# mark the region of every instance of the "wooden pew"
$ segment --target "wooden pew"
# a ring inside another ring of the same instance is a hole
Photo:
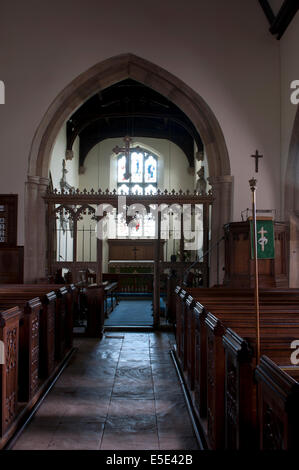
[[[193,358],[190,358],[192,348],[187,349],[187,357],[183,359],[184,353],[180,347],[180,342],[183,342],[186,337],[190,338],[190,326],[192,331],[193,329],[194,320],[192,317],[192,308],[190,307],[193,297],[186,294],[184,290],[184,295],[180,297],[177,309],[183,315],[187,314],[186,325],[187,327],[183,337],[182,336],[181,328],[182,321],[177,321],[177,335],[179,354],[182,359],[182,361],[188,370],[188,380],[190,383],[192,390],[194,382],[194,373],[192,369]],[[209,310],[216,315],[219,315],[225,313],[232,313],[232,321],[238,313],[254,315],[253,299],[250,298],[243,300],[240,294],[238,296],[238,300],[232,304],[232,301],[230,297],[223,300],[219,298],[219,292],[222,289],[216,289],[218,300],[213,299],[214,303],[205,304],[205,308]],[[290,321],[293,323],[298,321],[299,305],[299,301],[298,290],[296,290],[296,295],[293,300],[297,302],[296,304],[288,305],[284,304],[284,315],[283,322],[285,323]],[[261,312],[262,322],[266,321],[281,315],[281,306],[277,304],[277,299],[274,304],[270,305],[262,303],[261,306]],[[202,288],[198,288],[194,289],[191,289],[192,295],[198,292],[202,292]],[[187,311],[179,302],[187,304]],[[252,295],[253,291],[247,291],[246,294]],[[240,292],[240,290],[235,289],[234,291]],[[250,300],[252,300],[252,305],[250,305]],[[204,289],[204,291],[209,291],[208,289]],[[187,329],[189,333],[187,335]]]
[[[90,284],[86,290],[87,303],[88,307],[87,318],[87,323],[86,336],[91,337],[95,337],[101,339],[103,335],[103,330],[105,318],[104,307],[104,288],[103,284]]]
[[[227,448],[254,448],[253,431],[256,427],[255,416],[255,388],[253,382],[248,380],[253,374],[253,369],[255,364],[252,360],[255,343],[254,339],[255,331],[254,326],[241,328],[241,332],[246,334],[248,339],[251,343],[252,349],[246,341],[231,330],[227,330],[222,322],[213,315],[207,314],[205,321],[205,328],[200,327],[197,335],[202,337],[206,336],[206,357],[195,361],[195,368],[198,375],[204,376],[203,364],[207,364],[206,375],[199,384],[200,394],[197,391],[196,401],[200,395],[207,397],[207,422],[201,420],[205,429],[209,445],[212,449]],[[266,352],[285,364],[290,358],[290,343],[292,338],[285,337],[277,338],[280,329],[276,329],[275,335],[262,338],[262,350]],[[202,407],[203,399],[198,404],[199,412]],[[238,332],[238,324],[231,324]],[[198,414],[204,419],[204,410]],[[251,416],[247,415],[250,409]],[[222,341],[226,350],[224,351]],[[197,367],[200,361],[201,366]]]
[[[186,352],[186,358],[185,362],[187,371],[187,379],[190,389],[193,390],[195,383],[195,359],[196,349],[195,344],[196,336],[195,332],[196,328],[196,318],[193,311],[194,305],[195,307],[195,302],[192,296],[187,296],[185,299],[186,306],[185,313],[185,325],[186,325],[184,333],[185,334],[184,343],[186,346],[185,350]]]
[[[105,318],[104,297],[104,291],[105,283],[96,284],[96,283],[87,285],[81,281],[75,285],[77,292],[77,299],[76,312],[79,310],[86,320],[87,324],[84,333],[77,333],[78,336],[94,337],[101,339],[103,335],[103,330]]]
[[[73,311],[75,303],[75,298],[77,294],[77,288],[73,285],[66,286],[62,285],[48,284],[50,285],[22,284],[18,285],[14,284],[15,285],[0,285],[0,298],[7,294],[7,295],[12,294],[16,291],[19,293],[28,293],[39,296],[44,296],[48,289],[51,291],[55,291],[56,298],[55,319],[55,357],[58,361],[62,359],[67,351],[70,350],[73,344]]]
[[[235,333],[232,329],[228,328],[222,338],[223,345],[225,349],[225,382],[224,386],[225,428],[225,449],[231,450],[242,449],[250,450],[257,447],[256,428],[255,415],[256,417],[256,395],[254,390],[253,373],[253,352],[247,341]]]
[[[177,325],[177,332],[176,334],[178,342],[178,353],[181,360],[181,363],[184,370],[186,369],[187,361],[187,345],[186,336],[187,334],[185,318],[186,318],[186,306],[185,301],[188,296],[188,292],[183,289],[181,289],[178,295],[179,295],[180,301],[178,302],[177,315],[176,323]]]
[[[83,287],[83,283],[80,282],[76,285],[72,284],[63,286],[59,285],[50,284],[46,287],[54,289],[58,299],[65,299],[63,300],[58,300],[58,312],[62,309],[62,313],[58,313],[60,320],[60,341],[58,341],[57,348],[60,344],[63,351],[67,346],[67,349],[71,347],[73,343],[73,325],[74,311],[78,308],[79,302],[85,302],[87,307],[87,324],[85,336],[90,337],[96,337],[101,339],[103,334],[103,328],[105,319],[104,312],[104,284],[90,284]],[[62,355],[58,348],[58,357]],[[65,288],[67,290],[67,294],[65,297]],[[0,286],[0,296],[1,294],[1,284]],[[66,332],[66,336],[64,336],[64,331]]]
[[[206,428],[210,444],[214,448],[223,447],[224,436],[214,436],[214,431],[221,429],[222,425],[214,427],[210,424],[218,420],[224,413],[220,411],[222,406],[221,399],[224,395],[224,361],[226,361],[226,367],[232,369],[232,365],[238,363],[237,374],[232,374],[232,370],[226,376],[226,421],[228,429],[226,429],[226,447],[231,448],[237,448],[251,445],[247,435],[253,434],[247,430],[253,427],[246,416],[246,407],[241,403],[242,416],[236,417],[240,420],[237,431],[232,432],[233,424],[236,428],[232,410],[232,390],[238,389],[238,399],[242,401],[243,394],[240,389],[249,390],[248,384],[243,387],[244,380],[239,381],[240,377],[248,377],[248,367],[250,367],[251,355],[250,348],[243,346],[247,342],[235,334],[228,334],[224,342],[226,346],[226,360],[221,345],[222,336],[227,329],[218,319],[210,315],[206,320],[208,340],[207,338],[208,358],[207,385],[209,389],[208,396],[210,401],[208,407],[208,424]],[[277,333],[273,338],[273,321],[277,320],[277,313],[281,314],[281,310],[273,314],[268,313],[263,325],[264,338],[263,343],[264,350],[279,362],[285,362],[290,356],[290,341],[295,338],[287,335],[287,329],[291,325],[279,322],[275,325],[283,329],[283,338],[277,339]],[[242,319],[243,313],[239,309],[224,320],[230,325],[237,320],[236,328],[250,339],[254,348],[255,326],[252,320]],[[205,394],[203,390],[205,383],[204,373],[201,381],[197,380],[206,361],[195,355],[195,394],[196,398],[195,403],[199,400],[199,417],[204,418],[205,411],[201,411],[203,406],[203,400],[200,400],[200,396]],[[194,332],[195,337],[200,337],[204,339],[204,329],[201,324],[201,328]],[[197,307],[192,310],[197,311],[199,319],[205,310],[198,302]],[[190,308],[184,323],[188,326],[191,317]],[[190,298],[186,301],[186,294],[184,300],[186,304],[192,305]],[[292,308],[289,322],[294,320]],[[215,400],[214,387],[217,391],[216,395],[221,398]],[[255,394],[249,392],[249,402]],[[296,326],[296,336],[299,331],[297,319]],[[213,367],[213,361],[217,363],[217,367]],[[232,385],[230,391],[228,385]],[[237,402],[238,408],[241,402]],[[243,355],[246,349],[247,354]]]
[[[79,301],[76,297],[77,291],[76,286],[39,285],[0,285],[0,310],[5,310],[0,315],[0,339],[4,341],[4,347],[7,360],[5,365],[0,367],[1,385],[1,407],[0,450],[6,444],[22,421],[27,415],[53,379],[54,375],[59,369],[71,348],[73,339],[72,312],[75,302]],[[48,292],[49,288],[54,288],[56,292]]]
[[[107,280],[107,284],[104,287],[104,305],[105,317],[107,318],[109,315],[114,309],[117,304],[117,298],[116,291],[118,286],[118,282],[108,282]],[[109,302],[110,299],[110,304]]]
[[[3,438],[13,423],[18,413],[18,400],[17,396],[18,392],[18,370],[19,326],[19,322],[22,316],[22,311],[17,307],[16,307],[0,312],[0,339],[4,344],[4,355],[5,363],[0,365],[0,402],[1,406],[0,411],[0,438]]]
[[[250,347],[251,349],[253,358],[252,365],[252,372],[255,365],[255,351],[256,341],[255,322],[248,320],[246,325],[243,318],[232,320],[230,317],[228,321],[223,314],[220,319],[209,313],[206,318],[207,342],[207,361],[208,365],[207,388],[207,395],[213,397],[217,397],[210,407],[208,402],[208,437],[214,448],[223,448],[226,434],[219,435],[219,428],[212,425],[222,416],[231,414],[230,418],[232,421],[233,416],[230,409],[232,390],[238,390],[237,397],[238,419],[241,412],[245,411],[241,407],[241,392],[238,388],[238,379],[237,375],[229,374],[229,370],[222,369],[225,362],[225,352],[222,345],[222,337],[226,332],[227,325],[239,336],[241,344],[245,337],[249,346],[248,351],[247,362],[250,362]],[[261,327],[261,350],[262,354],[267,354],[279,364],[284,365],[290,364],[290,345],[293,339],[299,336],[299,327],[290,325],[282,328],[273,321],[272,323]],[[245,406],[250,402],[252,411],[250,429],[256,428],[255,401],[256,390],[253,383],[251,388],[243,388],[246,395]],[[223,396],[225,396],[227,408],[223,407],[221,412],[220,404]],[[227,437],[232,435],[234,429],[227,427],[226,431]],[[236,443],[243,431],[238,428],[235,439]],[[208,366],[213,360],[217,365],[217,368]],[[238,366],[236,370],[240,373],[241,366],[238,360]],[[228,360],[234,356],[231,353],[226,355]],[[253,446],[254,442],[250,441],[249,447]],[[235,360],[239,359],[235,354]],[[243,439],[243,443],[246,443],[246,439]],[[229,349],[225,348],[228,354]],[[226,382],[226,389],[223,388]],[[209,421],[209,412],[211,416]],[[225,423],[228,424],[227,418]]]
[[[266,356],[262,356],[260,362],[255,371],[255,376],[258,383],[258,399],[259,435],[260,449],[265,451],[274,450],[297,450],[298,446],[299,401],[299,372],[298,367],[290,367],[283,370],[269,358]]]
[[[40,363],[39,374],[41,378],[46,378],[50,376],[54,370],[55,366],[55,323],[56,301],[56,293],[52,291],[44,295],[40,295],[42,306],[40,324]]]
[[[74,334],[73,336],[74,320],[75,316],[79,307],[79,288],[77,288],[75,284],[70,284],[66,286],[66,287],[70,295],[67,298],[68,306],[67,310],[66,325],[66,349],[69,350],[73,347],[73,342]]]
[[[22,310],[22,316],[20,320],[19,335],[19,350],[20,354],[19,369],[19,391],[18,398],[21,402],[29,401],[39,387],[39,348],[40,344],[39,333],[40,319],[41,303],[39,298],[33,298],[33,294],[25,295],[11,295],[6,293],[2,298],[0,294],[0,309],[10,308],[16,305]]]
[[[206,340],[205,321],[207,312],[200,303],[195,302],[192,312],[194,316],[194,321],[195,333],[191,332],[195,337],[195,359],[194,366],[189,373],[194,373],[194,403],[197,414],[203,421],[207,415],[207,349]]]
[[[75,295],[76,289],[74,285],[65,286],[52,284],[46,285],[29,285],[26,284],[22,285],[16,285],[12,286],[19,292],[29,292],[40,296],[44,296],[48,289],[55,292],[56,297],[55,320],[55,358],[58,362],[64,357],[66,352],[71,349],[73,342],[73,310],[75,302]],[[4,288],[0,286],[0,299]]]
[[[18,285],[0,285],[0,302],[5,303],[9,302],[15,303],[16,295],[20,303],[24,299],[28,300],[34,296],[38,296],[41,298],[43,307],[41,313],[41,328],[40,332],[41,346],[41,360],[40,373],[42,377],[46,377],[50,375],[54,369],[55,365],[55,361],[61,361],[67,352],[72,348],[73,342],[73,311],[77,289],[74,285],[65,286],[50,284],[48,285],[24,284]],[[52,292],[46,293],[48,289],[52,289]]]
[[[225,367],[224,354],[222,354],[222,337],[225,331],[225,328],[222,323],[218,321],[218,319],[210,314],[208,314],[205,320],[207,335],[206,343],[207,349],[207,423],[206,434],[209,447],[214,450],[224,448],[224,426],[225,422],[224,409],[224,387]]]
[[[176,286],[175,291],[175,299],[176,297],[175,306],[176,304],[175,310],[176,320],[175,318],[176,330],[176,343],[177,353],[180,358],[181,355],[181,343],[180,345],[181,339],[181,310],[183,307],[183,299],[181,299],[180,294],[182,287],[180,286]]]
[[[19,359],[19,383],[18,400],[21,402],[27,402],[34,396],[38,389],[40,384],[39,374],[40,356],[40,341],[39,337],[40,325],[40,314],[42,306],[41,302],[39,298],[35,298],[24,302],[24,304],[18,301],[18,306],[23,309],[24,315],[20,323]]]

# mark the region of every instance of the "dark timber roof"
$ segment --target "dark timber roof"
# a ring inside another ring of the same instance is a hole
[[[274,13],[268,0],[258,0],[269,22],[270,26],[269,30],[271,34],[275,35],[278,40],[282,37],[284,33],[293,19],[298,10],[299,6],[299,0],[284,0],[280,9],[276,16]]]
[[[168,139],[178,145],[185,154],[189,162],[190,167],[194,167],[194,140],[200,152],[204,148],[200,137],[192,122],[179,108],[166,98],[150,88],[131,79],[127,79],[99,92],[86,101],[71,117],[67,123],[67,150],[71,150],[76,137],[80,136],[80,166],[82,166],[89,151],[98,143],[105,139],[117,137],[121,138],[127,135],[134,137],[147,137]]]

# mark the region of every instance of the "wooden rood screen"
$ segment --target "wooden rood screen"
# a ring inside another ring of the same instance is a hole
[[[209,248],[210,207],[213,201],[212,193],[207,194],[191,193],[160,191],[155,194],[147,195],[118,195],[116,191],[110,192],[78,190],[62,191],[49,189],[44,198],[48,208],[48,274],[53,275],[61,268],[68,269],[72,274],[73,282],[79,281],[79,272],[88,268],[96,271],[96,279],[99,284],[102,280],[103,264],[103,250],[107,250],[107,243],[98,237],[96,232],[98,221],[106,229],[111,220],[118,221],[119,208],[124,207],[122,223],[132,226],[137,219],[144,224],[145,217],[154,219],[155,234],[152,238],[154,242],[154,308],[155,312],[159,309],[160,289],[158,280],[166,269],[171,269],[174,254],[177,262],[185,263],[187,269],[191,262],[201,257]],[[205,285],[207,285],[209,272],[208,257],[204,257],[198,264]],[[162,239],[166,240],[164,247],[166,255],[161,256]],[[141,238],[151,238],[144,227]],[[110,238],[118,238],[119,232],[114,233],[108,232]],[[102,204],[102,212],[98,210]]]

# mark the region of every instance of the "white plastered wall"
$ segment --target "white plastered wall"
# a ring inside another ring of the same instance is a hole
[[[299,80],[299,57],[298,53],[299,35],[299,15],[298,12],[293,21],[280,41],[281,65],[281,173],[282,177],[281,184],[282,207],[284,207],[284,191],[288,160],[289,156],[290,144],[294,123],[296,113],[298,109],[298,105],[294,105],[291,101],[290,97],[292,92],[294,91],[290,86],[292,81]]]
[[[253,171],[253,162],[250,156],[257,147],[264,156],[258,180],[259,189],[258,204],[266,208],[280,208],[280,118],[279,43],[268,33],[268,24],[258,2],[233,0],[227,2],[199,0],[184,3],[180,0],[153,0],[149,2],[114,0],[110,2],[103,0],[71,0],[44,2],[29,1],[19,2],[16,10],[14,2],[5,2],[1,8],[0,28],[1,34],[0,67],[1,79],[5,83],[6,103],[0,106],[0,154],[1,162],[0,185],[2,193],[19,193],[19,216],[18,239],[19,245],[24,243],[24,184],[27,178],[29,153],[33,137],[49,105],[74,78],[92,66],[110,57],[129,52],[146,59],[170,72],[188,85],[206,101],[220,123],[228,149],[234,183],[233,220],[239,220],[241,211],[249,205],[250,197],[248,181]],[[127,28],[133,19],[135,27]]]
[[[54,189],[55,188],[61,191],[60,183],[63,173],[63,160],[65,160],[65,170],[66,168],[65,181],[71,186],[77,188],[79,187],[79,176],[78,172],[79,158],[79,137],[77,137],[73,145],[73,156],[72,160],[67,160],[65,159],[66,145],[66,124],[61,129],[57,137],[52,152],[49,172],[50,172]],[[57,237],[57,252],[58,260],[72,261],[73,249],[73,239],[71,235],[70,226],[66,225],[67,230],[65,232],[61,230],[60,222],[58,220],[58,227],[60,227]]]

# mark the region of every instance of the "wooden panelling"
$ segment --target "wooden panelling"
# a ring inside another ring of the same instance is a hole
[[[20,247],[0,247],[0,283],[23,283],[23,267],[24,251],[23,247],[19,246]]]
[[[154,240],[131,240],[133,239],[125,240],[121,240],[117,239],[108,241],[109,247],[109,260],[154,260],[155,256],[154,250],[155,246]],[[163,247],[164,241],[161,241],[160,260],[163,260]]]
[[[0,194],[0,249],[3,247],[13,247],[17,245],[17,221],[18,199],[18,195],[10,195]]]
[[[233,288],[245,288],[254,287],[254,260],[251,259],[250,244],[250,226],[249,222],[236,222],[226,225],[225,256],[225,272],[224,285]],[[289,229],[289,224],[274,222],[275,252],[275,259],[262,259],[258,260],[259,277],[259,284],[261,288],[284,287],[289,287],[288,276],[288,251]]]
[[[0,437],[4,436],[13,422],[18,412],[17,406],[18,398],[18,365],[19,343],[19,322],[23,312],[17,307],[1,312],[0,315],[0,339],[4,344],[4,364],[0,364],[0,389],[1,393],[0,408]]]

